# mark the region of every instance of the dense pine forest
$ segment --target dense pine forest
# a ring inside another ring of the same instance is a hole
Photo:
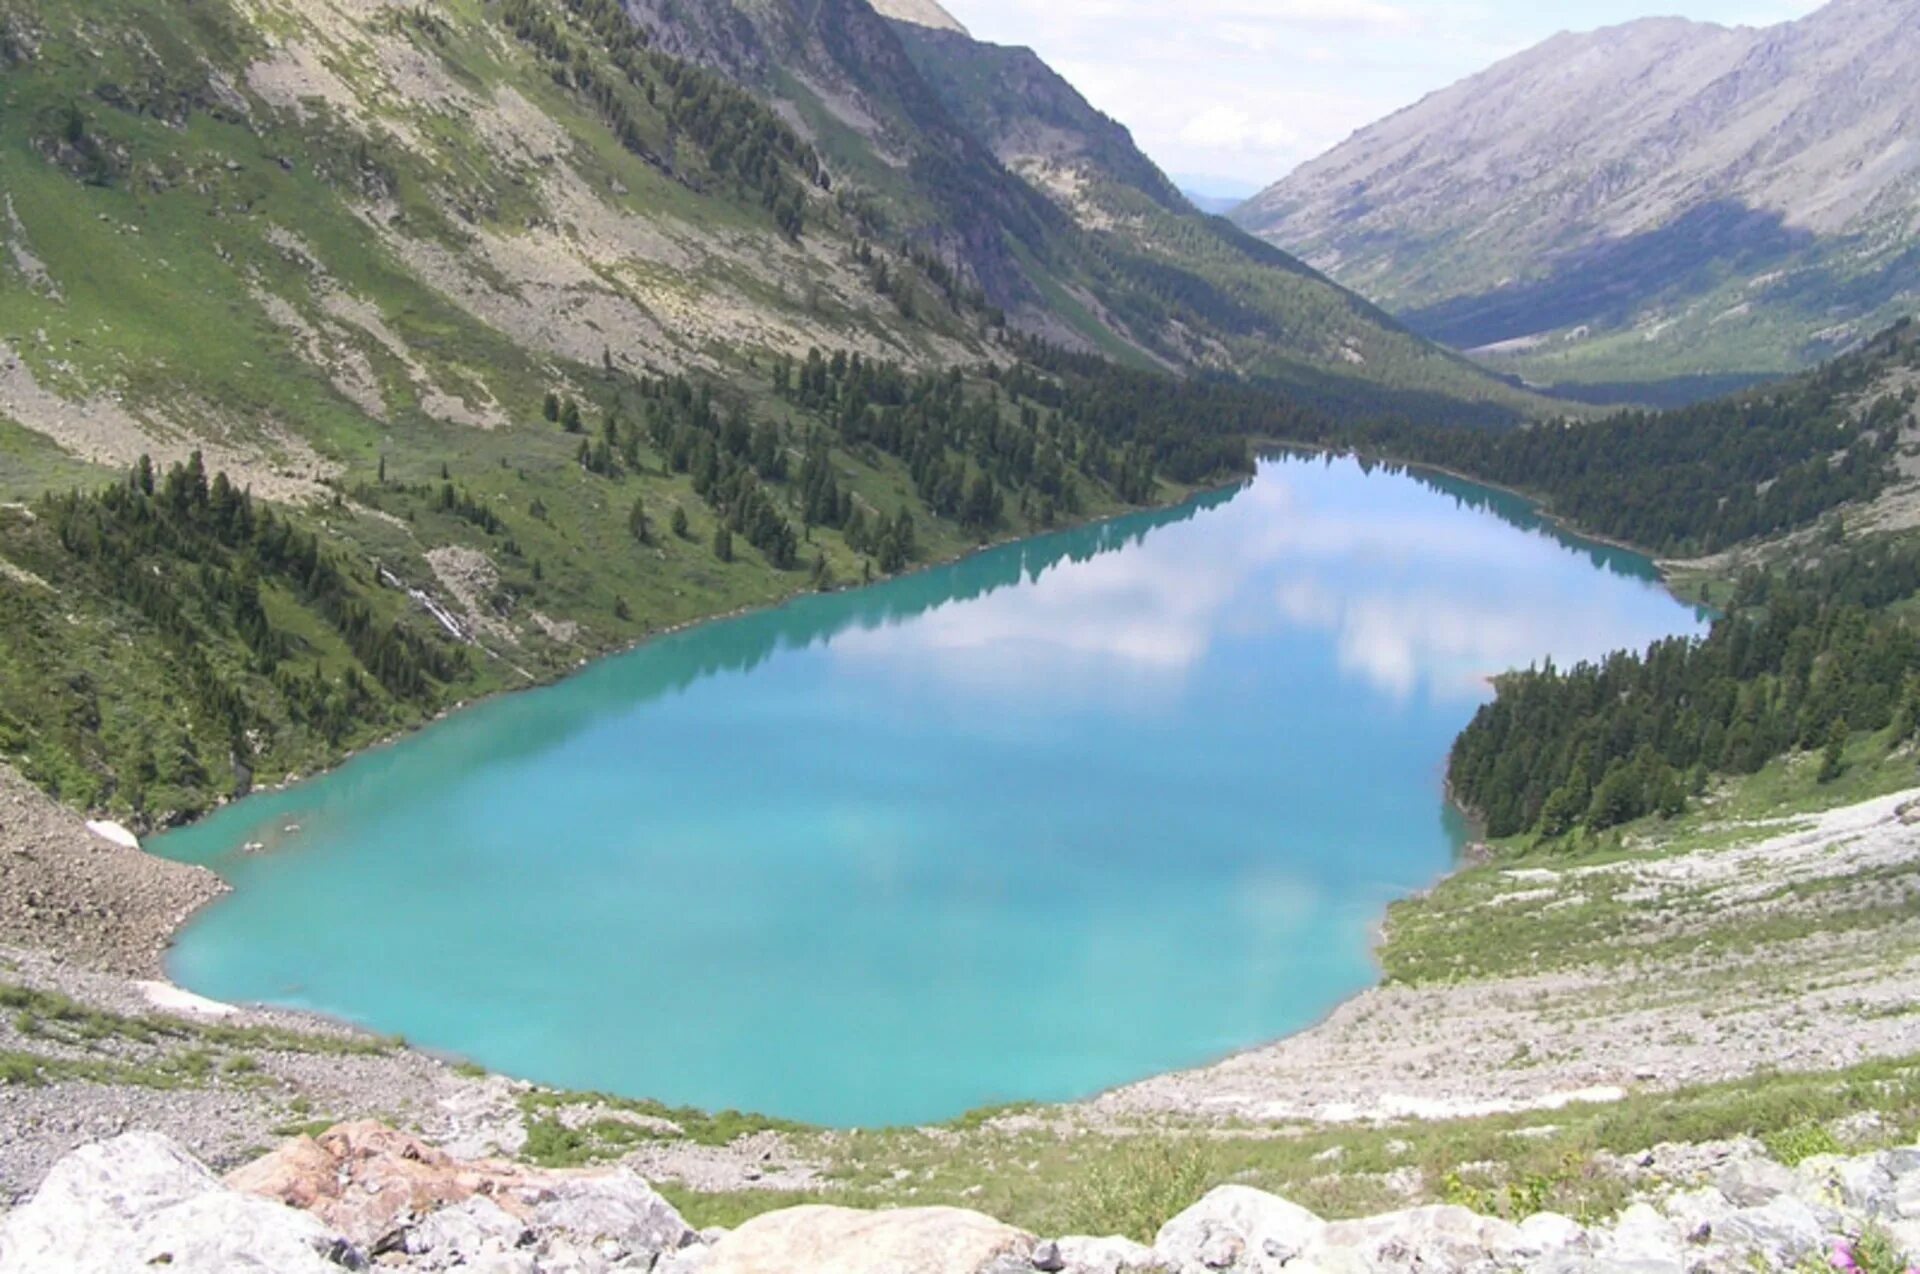
[[[1454,796],[1483,819],[1488,835],[1560,837],[1577,829],[1601,831],[1653,814],[1678,815],[1714,776],[1751,774],[1791,751],[1818,751],[1823,781],[1838,777],[1848,743],[1857,732],[1885,733],[1889,747],[1909,741],[1920,728],[1920,634],[1906,617],[1887,608],[1920,592],[1920,548],[1884,546],[1829,550],[1819,562],[1776,573],[1754,571],[1741,580],[1727,612],[1703,640],[1678,638],[1566,670],[1548,667],[1503,677],[1496,700],[1482,709],[1455,745],[1449,769]]]
[[[1920,342],[1911,323],[1903,323],[1843,359],[1768,390],[1662,413],[1625,412],[1594,423],[1547,424],[1509,432],[1439,429],[1395,421],[1358,427],[1349,434],[1356,446],[1396,458],[1437,465],[1538,496],[1557,514],[1585,530],[1672,556],[1701,555],[1810,524],[1844,503],[1876,497],[1893,482],[1900,427],[1911,415],[1916,389],[1872,392],[1891,371],[1920,366]]]

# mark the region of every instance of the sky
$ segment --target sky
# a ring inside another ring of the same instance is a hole
[[[1373,121],[1562,30],[1585,30],[1659,13],[1730,24],[1765,25],[1810,13],[1820,0],[1177,0],[941,0],[981,40],[1033,47],[1097,106],[1129,126],[1146,153],[1189,188],[1212,194],[1251,194]]]

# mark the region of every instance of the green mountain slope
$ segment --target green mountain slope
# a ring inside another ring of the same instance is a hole
[[[653,49],[615,5],[538,0],[377,6],[324,0],[0,0],[0,542],[0,754],[67,799],[155,823],[418,722],[457,700],[546,677],[674,624],[956,554],[972,544],[1151,501],[1240,471],[1245,450],[1194,438],[1171,407],[1069,418],[1097,390],[1097,371],[1034,371],[1024,399],[981,370],[1011,361],[994,315],[946,270],[867,237],[837,202],[817,150],[728,81]],[[815,346],[843,352],[793,388]],[[154,494],[127,478],[147,457]]]

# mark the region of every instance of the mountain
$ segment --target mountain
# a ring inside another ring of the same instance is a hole
[[[840,182],[840,195],[877,241],[904,237],[973,279],[1017,327],[1073,348],[1171,369],[1233,370],[1264,377],[1338,411],[1373,411],[1389,405],[1450,419],[1500,421],[1551,409],[1407,332],[1371,305],[1231,226],[1197,213],[1117,123],[1099,113],[1031,51],[980,43],[934,5],[887,2],[888,17],[861,0],[739,0],[694,6],[682,0],[630,0],[660,46],[719,71],[766,102],[821,151]]]
[[[1417,330],[1543,383],[1688,381],[1709,387],[1806,366],[1851,346],[1915,305],[1920,286],[1920,88],[1909,70],[1920,53],[1920,0],[1837,0],[1805,18],[1762,29],[1731,28],[1664,18],[1554,38],[1363,130],[1235,211],[1237,222],[1383,304]]]

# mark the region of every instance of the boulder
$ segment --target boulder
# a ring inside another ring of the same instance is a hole
[[[633,1172],[623,1169],[605,1175],[558,1179],[550,1187],[551,1195],[535,1205],[527,1218],[536,1233],[560,1232],[594,1245],[612,1259],[674,1251],[698,1241],[696,1233],[670,1204]]]
[[[1878,1216],[1887,1211],[1896,1180],[1881,1156],[1847,1157],[1821,1154],[1802,1161],[1794,1170],[1801,1184],[1797,1192],[1803,1196],[1823,1199],[1868,1216]]]
[[[1780,1196],[1759,1207],[1739,1209],[1720,1219],[1714,1226],[1713,1243],[1767,1268],[1792,1268],[1803,1258],[1830,1247],[1827,1230],[1820,1216],[1804,1201],[1791,1196]]]
[[[1527,1244],[1520,1227],[1498,1218],[1487,1217],[1460,1206],[1434,1205],[1326,1225],[1320,1240],[1305,1253],[1312,1260],[1340,1251],[1354,1253],[1374,1267],[1394,1269],[1466,1269],[1488,1266],[1496,1262],[1515,1264]]]
[[[164,1268],[175,1274],[337,1274],[341,1268],[364,1268],[364,1257],[345,1238],[310,1215],[261,1199],[229,1192],[208,1171],[167,1138],[151,1133],[132,1133],[73,1151],[55,1165],[33,1198],[0,1222],[0,1270],[62,1271],[66,1274],[121,1274],[129,1269]]]
[[[872,1212],[825,1206],[804,1206],[763,1215],[735,1229],[715,1244],[700,1274],[914,1274],[979,1274],[1007,1258],[1030,1262],[1035,1240],[1029,1235],[977,1213],[953,1208],[925,1208]]]
[[[1584,1255],[1591,1251],[1591,1240],[1586,1229],[1572,1219],[1556,1213],[1538,1213],[1524,1219],[1519,1225],[1516,1253],[1530,1260],[1545,1256]]]
[[[1739,1207],[1759,1206],[1780,1195],[1793,1193],[1799,1183],[1793,1171],[1773,1161],[1759,1158],[1738,1158],[1727,1164],[1715,1177],[1714,1185],[1729,1201]]]
[[[403,1240],[404,1249],[418,1269],[438,1270],[469,1266],[483,1257],[513,1253],[533,1238],[526,1224],[491,1200],[477,1196],[436,1211],[406,1231]]]
[[[1190,1266],[1213,1269],[1277,1270],[1307,1250],[1319,1238],[1328,1225],[1312,1212],[1279,1197],[1246,1186],[1228,1185],[1218,1187],[1168,1222],[1158,1232],[1152,1251],[1164,1262],[1178,1268]]]
[[[1677,1192],[1664,1200],[1661,1209],[1689,1244],[1698,1245],[1710,1242],[1719,1223],[1735,1209],[1728,1199],[1714,1187]]]
[[[1648,1204],[1636,1203],[1627,1208],[1610,1228],[1595,1233],[1596,1253],[1602,1262],[1652,1271],[1663,1270],[1682,1271],[1687,1265],[1682,1238],[1676,1226]]]
[[[1153,1250],[1133,1241],[1117,1237],[1068,1236],[1057,1241],[1056,1248],[1067,1274],[1157,1274],[1172,1267],[1160,1261]]]
[[[663,1255],[654,1266],[651,1274],[705,1274],[711,1258],[711,1249],[704,1244],[697,1244]]]
[[[384,1246],[419,1217],[479,1195],[490,1197],[510,1210],[519,1210],[515,1189],[532,1184],[526,1171],[506,1165],[464,1164],[416,1138],[371,1121],[338,1125],[316,1138],[296,1137],[271,1153],[231,1173],[226,1180],[233,1188],[306,1210],[365,1247]]]

